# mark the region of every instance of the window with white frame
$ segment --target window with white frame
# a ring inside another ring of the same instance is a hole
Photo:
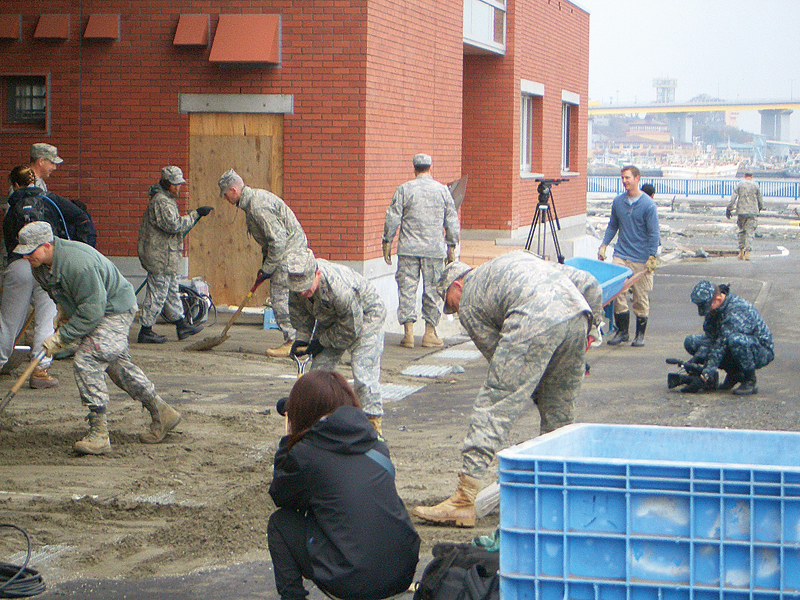
[[[544,86],[539,83],[522,79],[520,87],[521,91],[520,114],[520,170],[521,174],[537,173],[541,171],[541,153],[537,145],[541,143],[542,105],[542,97],[544,93]]]
[[[580,101],[580,95],[564,90],[562,92],[562,118],[561,161],[561,169],[562,173],[569,173],[575,170],[573,151],[576,143],[576,136],[575,125],[577,122],[577,112]]]

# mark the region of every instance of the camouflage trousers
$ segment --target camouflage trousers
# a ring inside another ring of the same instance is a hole
[[[104,317],[96,329],[81,340],[75,354],[73,366],[76,382],[83,404],[92,409],[106,407],[109,400],[105,374],[107,372],[112,381],[134,399],[145,405],[151,405],[157,397],[154,386],[141,369],[132,363],[129,351],[128,340],[129,331],[136,312],[135,308],[131,311]]]
[[[381,330],[374,333],[360,337],[349,349],[351,356],[351,364],[354,383],[353,388],[365,413],[370,416],[383,416],[383,410],[380,381],[380,366],[384,345],[384,332]],[[311,369],[335,370],[346,350],[327,347],[313,358]]]
[[[423,283],[422,300],[422,317],[424,321],[435,327],[438,323],[441,315],[442,302],[437,292],[437,287],[444,268],[445,260],[402,255],[398,255],[398,265],[395,278],[398,285],[398,320],[401,325],[407,322],[413,322],[417,321],[416,306],[416,297],[419,281],[421,274]]]
[[[270,288],[271,302],[276,322],[283,333],[284,341],[295,340],[296,331],[290,322],[289,303],[288,272],[285,262],[281,262],[272,275],[270,279]]]
[[[644,263],[639,263],[624,259],[613,257],[612,263],[625,266],[631,269],[634,275],[644,270],[645,274],[636,281],[626,292],[619,295],[614,301],[614,313],[617,314],[628,312],[629,308],[627,294],[631,292],[633,297],[632,308],[635,315],[641,317],[648,317],[649,313],[649,293],[653,290],[654,277],[653,272],[646,272]]]
[[[158,316],[163,310],[165,319],[169,322],[173,323],[184,318],[184,309],[180,296],[178,280],[180,276],[165,274],[156,274],[148,273],[146,281],[146,292],[140,316],[140,324],[145,327],[152,327],[155,323]]]
[[[728,371],[753,371],[769,364],[775,357],[773,352],[759,344],[756,338],[740,333],[732,333],[726,335],[724,339],[726,347],[725,354],[718,368]],[[686,337],[684,341],[684,349],[703,363],[708,358],[709,352],[713,344],[712,340],[704,334],[694,334]]]
[[[531,339],[525,340],[517,339],[511,344],[501,341],[492,357],[487,378],[475,401],[466,436],[462,445],[462,473],[479,479],[503,445],[506,436],[514,422],[530,405],[532,398],[540,412],[540,435],[573,423],[573,403],[579,392],[585,369],[584,355],[587,340],[588,318],[582,314],[555,326]]]
[[[757,225],[758,217],[754,215],[740,215],[737,217],[738,237],[738,246],[739,250],[752,251],[752,245]]]

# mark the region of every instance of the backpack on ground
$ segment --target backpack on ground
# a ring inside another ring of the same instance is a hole
[[[464,543],[438,543],[432,549],[433,559],[424,570],[421,580],[416,585],[413,600],[499,600],[499,551],[488,551],[484,548]]]

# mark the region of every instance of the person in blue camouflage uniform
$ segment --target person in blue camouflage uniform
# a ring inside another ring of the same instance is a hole
[[[698,313],[704,317],[703,334],[688,335],[684,341],[684,347],[693,357],[690,362],[703,364],[702,377],[703,381],[712,381],[718,369],[726,370],[727,376],[717,389],[730,390],[738,383],[739,387],[732,390],[735,395],[749,395],[758,393],[755,371],[769,364],[774,358],[774,346],[772,334],[759,312],[750,302],[730,292],[727,284],[716,286],[704,279],[693,288],[690,299],[698,306]]]
[[[416,178],[397,187],[386,214],[382,245],[385,262],[391,266],[391,248],[393,239],[399,227],[398,246],[397,250],[398,262],[396,277],[398,288],[398,320],[406,332],[400,345],[410,348],[414,347],[413,327],[417,317],[415,309],[420,274],[423,282],[422,303],[422,316],[426,326],[422,342],[422,347],[438,347],[444,344],[434,331],[441,317],[441,301],[435,290],[445,264],[455,260],[455,248],[459,242],[460,226],[454,202],[448,187],[434,180],[430,172],[432,160],[428,154],[416,154],[412,160]]]
[[[187,320],[180,296],[179,277],[183,255],[183,238],[197,223],[201,218],[209,214],[213,208],[209,206],[203,206],[191,211],[187,215],[181,216],[176,202],[182,186],[186,181],[180,168],[176,166],[167,166],[162,169],[159,182],[150,187],[148,204],[144,212],[140,226],[137,247],[140,263],[147,273],[145,297],[140,316],[141,327],[137,339],[137,343],[164,343],[167,338],[151,330],[158,316],[163,312],[165,319],[176,326],[177,337],[180,341],[203,330],[202,326],[192,324]]]
[[[746,172],[743,180],[738,183],[732,192],[731,199],[726,209],[726,216],[729,220],[733,214],[737,214],[738,244],[739,251],[738,260],[750,260],[750,253],[752,249],[752,243],[757,225],[758,215],[764,207],[762,194],[758,184],[754,181],[752,172]]]
[[[29,262],[35,279],[60,307],[63,317],[55,333],[43,342],[45,354],[51,356],[73,341],[80,342],[73,363],[75,379],[83,404],[88,408],[89,434],[74,444],[75,451],[81,454],[105,454],[111,451],[106,412],[109,398],[105,377],[107,373],[113,382],[146,408],[152,419],[148,430],[139,436],[142,443],[158,443],[181,421],[181,415],[159,397],[154,386],[141,369],[132,362],[128,344],[129,330],[138,308],[133,288],[111,261],[87,244],[54,238],[51,226],[42,220],[25,225],[19,232],[19,244],[14,250]]]
[[[380,382],[380,366],[384,343],[383,325],[386,317],[386,308],[376,289],[369,281],[349,267],[315,258],[312,251],[306,248],[290,252],[287,256],[289,307],[292,323],[298,333],[290,353],[296,356],[310,354],[312,358],[311,369],[335,370],[345,351],[350,351],[354,388],[363,409],[375,429],[381,434],[383,409]]]
[[[469,527],[475,524],[475,498],[479,489],[479,479],[503,445],[506,436],[514,422],[534,401],[540,414],[540,433],[544,434],[573,422],[573,402],[579,392],[585,369],[584,359],[590,328],[599,322],[603,314],[601,286],[591,274],[569,267],[549,263],[526,251],[514,251],[496,258],[474,269],[461,262],[453,262],[445,268],[438,290],[445,303],[445,313],[458,312],[459,320],[477,347],[489,362],[489,370],[485,383],[477,395],[462,448],[462,467],[456,494],[436,506],[415,508],[413,514],[427,521]]]
[[[221,176],[218,182],[220,193],[230,204],[236,206],[245,212],[247,231],[262,248],[262,264],[255,279],[269,279],[271,302],[276,322],[283,333],[284,341],[281,346],[267,349],[266,355],[273,358],[288,357],[296,335],[290,316],[289,307],[289,293],[285,258],[290,252],[307,248],[307,238],[300,223],[291,209],[280,197],[266,190],[252,188],[245,185],[242,178],[231,168]]]

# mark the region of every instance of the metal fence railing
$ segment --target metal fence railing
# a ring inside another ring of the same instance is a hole
[[[656,194],[661,195],[709,196],[729,197],[739,180],[731,179],[689,179],[642,177],[640,184],[650,183],[655,186]],[[774,198],[785,198],[797,201],[800,196],[800,180],[762,179],[756,180],[760,187],[763,196]],[[624,191],[620,176],[588,176],[587,181],[587,192],[607,193],[617,195]]]

